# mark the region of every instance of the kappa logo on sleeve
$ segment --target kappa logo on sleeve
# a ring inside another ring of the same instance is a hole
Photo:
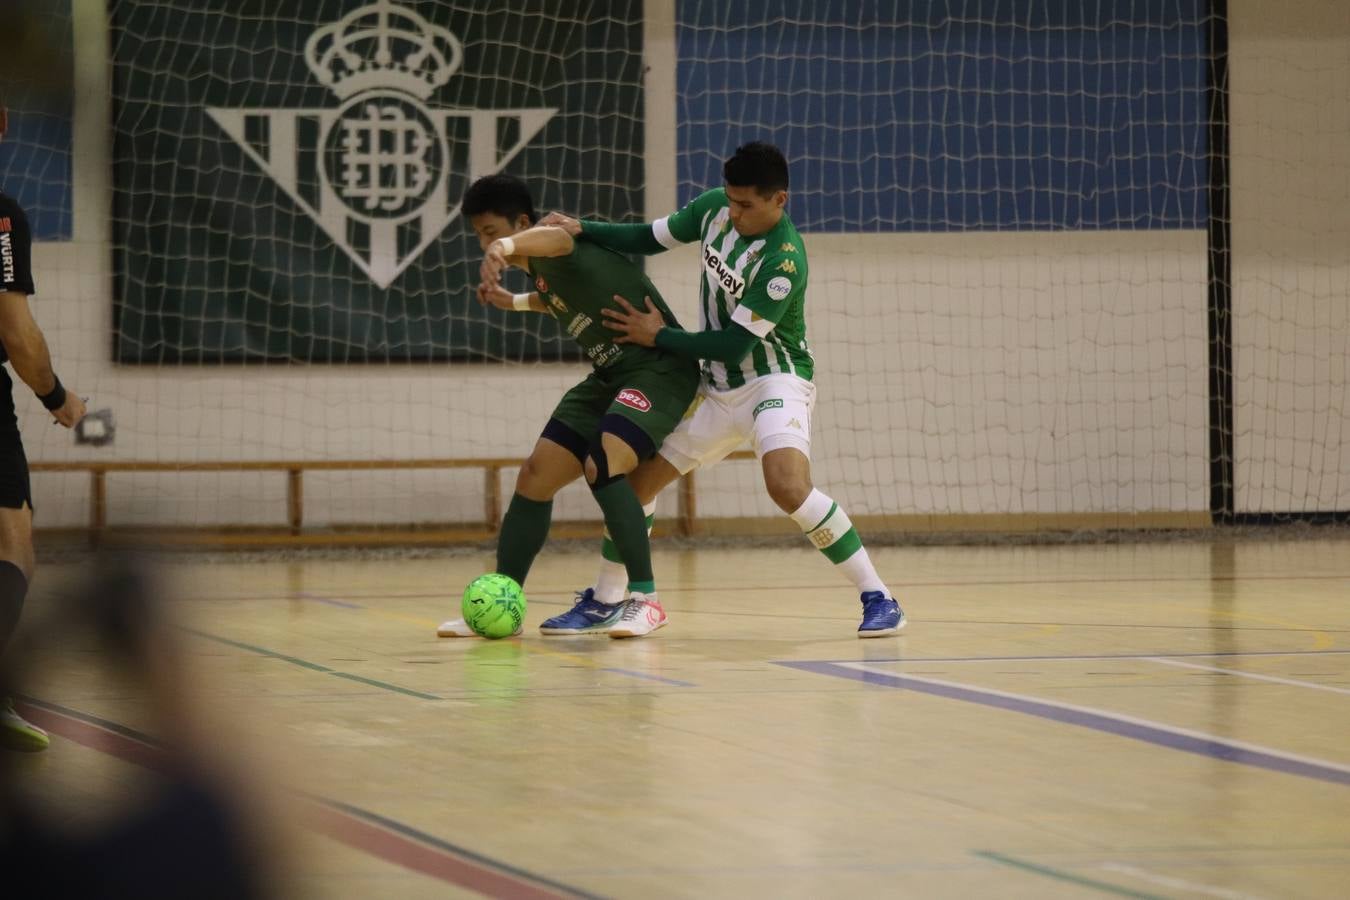
[[[652,404],[640,390],[631,388],[625,388],[620,391],[616,398],[617,402],[641,412],[646,412],[651,410]]]
[[[792,292],[792,283],[788,278],[781,276],[771,278],[766,287],[766,292],[770,298],[776,301],[782,301]]]

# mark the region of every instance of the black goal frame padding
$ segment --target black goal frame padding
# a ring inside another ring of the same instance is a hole
[[[1213,524],[1231,524],[1234,519],[1233,385],[1231,238],[1232,229],[1229,154],[1229,92],[1228,69],[1229,41],[1228,0],[1211,0],[1207,31],[1209,68],[1207,89],[1208,113],[1208,276],[1207,328],[1208,332],[1210,507]]]

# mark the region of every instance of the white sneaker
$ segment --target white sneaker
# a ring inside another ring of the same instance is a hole
[[[469,638],[480,637],[470,627],[463,618],[449,620],[440,624],[437,629],[437,637]],[[520,635],[524,627],[518,627],[512,636]]]
[[[618,620],[609,628],[608,633],[611,638],[627,638],[647,635],[664,626],[667,622],[667,616],[655,593],[645,595],[634,592],[626,604]]]

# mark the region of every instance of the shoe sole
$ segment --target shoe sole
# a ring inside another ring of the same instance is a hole
[[[578,629],[573,629],[546,627],[541,625],[539,629],[541,634],[552,636],[572,636],[594,634],[606,634],[611,626],[607,625]]]
[[[652,633],[667,625],[666,621],[663,621],[646,632],[636,632],[628,630],[622,630],[617,626],[610,629],[608,633],[611,638],[618,639],[624,639],[644,636]]]
[[[874,638],[895,635],[905,627],[907,623],[907,619],[903,619],[895,626],[888,629],[867,630],[865,631],[860,629],[856,635],[861,639]]]
[[[436,633],[439,638],[457,638],[461,639],[470,638],[482,638],[482,636],[475,633],[467,634],[463,634],[458,632],[444,631],[438,629]],[[510,637],[520,636],[523,632],[523,628],[513,633]]]
[[[38,735],[31,732],[14,729],[7,729],[5,733],[0,736],[0,747],[6,751],[32,753],[45,751],[49,747],[50,739],[47,735]]]

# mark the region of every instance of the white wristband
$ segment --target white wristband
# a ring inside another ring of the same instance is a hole
[[[513,238],[509,237],[506,237],[498,240],[503,255],[509,257],[515,255],[515,246]]]
[[[532,293],[513,294],[513,308],[518,311],[528,311],[532,309],[531,303]]]

